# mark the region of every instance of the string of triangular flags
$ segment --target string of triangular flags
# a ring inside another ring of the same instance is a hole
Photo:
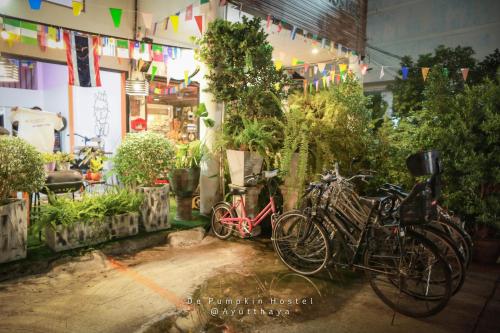
[[[410,67],[406,66],[389,66],[381,65],[380,68],[379,79],[382,79],[385,75],[385,69],[390,68],[396,68],[401,70],[402,79],[407,81],[410,70]],[[418,67],[412,66],[412,68],[420,68],[421,74],[425,82],[431,69],[430,67]],[[469,68],[459,68],[462,75],[463,81],[467,81],[468,76],[469,72]],[[368,68],[368,64],[361,64],[361,71],[362,75],[366,74]],[[445,67],[442,70],[444,75],[447,76],[449,75],[449,69]]]
[[[8,42],[11,47],[13,43],[19,42],[29,45],[39,45],[43,52],[47,48],[60,49],[64,49],[63,35],[63,31],[71,31],[79,33],[70,29],[65,29],[53,26],[25,21],[15,18],[0,17],[0,25],[2,28],[1,37]],[[104,35],[98,35],[99,41],[98,55],[110,56],[124,59],[128,59],[165,62],[169,59],[176,59],[182,57],[182,52],[181,48],[176,47],[117,38],[111,37]]]

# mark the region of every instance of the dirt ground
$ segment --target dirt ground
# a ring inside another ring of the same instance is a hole
[[[419,320],[396,315],[392,324],[393,312],[378,299],[359,273],[337,272],[330,276],[326,274],[313,278],[307,278],[291,273],[276,257],[268,240],[243,240],[221,241],[209,236],[200,241],[187,242],[171,240],[171,244],[147,249],[131,255],[107,256],[98,251],[57,264],[50,272],[0,283],[0,333],[35,332],[110,332],[140,332],[145,333],[168,332],[416,332],[500,332],[500,267],[472,266],[462,291],[452,299],[446,309],[434,317]]]

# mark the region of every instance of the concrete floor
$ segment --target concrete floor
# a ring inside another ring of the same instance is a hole
[[[48,273],[0,283],[0,333],[35,332],[110,332],[241,332],[427,332],[500,332],[500,267],[488,267],[472,266],[462,291],[453,298],[446,309],[434,317],[418,320],[397,315],[392,326],[393,313],[375,295],[369,286],[357,275],[346,273],[336,274],[333,281],[327,276],[309,279],[292,274],[279,262],[268,242],[246,240],[220,241],[210,236],[195,244],[172,239],[171,244],[147,249],[132,255],[107,256],[97,250],[82,257],[59,263]],[[235,306],[208,304],[221,300],[245,299],[257,301],[263,299],[292,300],[306,298],[307,304],[302,305],[292,304],[262,306],[258,304],[239,305],[238,309],[256,312],[243,314],[231,313]],[[188,298],[195,300],[200,299],[200,304],[187,305]],[[209,314],[216,307],[219,314],[213,316]],[[259,313],[262,308],[273,313]]]

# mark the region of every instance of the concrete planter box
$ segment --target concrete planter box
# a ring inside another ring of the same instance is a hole
[[[53,227],[48,227],[45,229],[46,243],[53,251],[57,252],[98,244],[104,242],[109,239],[109,229],[107,224],[100,221],[85,222],[78,222],[68,226],[60,225]]]
[[[144,202],[141,208],[141,218],[142,224],[147,232],[167,229],[171,227],[169,219],[169,213],[170,209],[169,204],[169,192],[170,188],[168,184],[160,187],[140,187],[139,191],[144,194]]]
[[[126,213],[124,214],[106,217],[106,222],[109,232],[110,238],[121,238],[135,235],[139,232],[139,227],[140,213]]]
[[[228,161],[231,180],[231,183],[238,186],[246,186],[244,179],[248,176],[259,173],[261,170],[263,162],[263,157],[259,154],[255,152],[234,150],[227,150],[226,152]]]
[[[26,203],[22,200],[13,200],[6,204],[0,205],[0,263],[3,263],[26,258],[27,252],[27,214]]]

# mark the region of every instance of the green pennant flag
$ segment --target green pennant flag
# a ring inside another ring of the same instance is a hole
[[[38,26],[37,24],[23,21],[20,22],[21,41],[22,43],[30,45],[37,45],[38,43],[37,34]]]
[[[122,9],[118,8],[109,8],[110,13],[113,20],[114,25],[116,28],[120,27],[122,14]]]
[[[151,81],[154,81],[154,79],[157,73],[157,68],[158,70],[157,66],[153,65],[152,67],[151,76]]]
[[[210,0],[200,0],[200,5],[202,5],[210,2],[208,1]]]

